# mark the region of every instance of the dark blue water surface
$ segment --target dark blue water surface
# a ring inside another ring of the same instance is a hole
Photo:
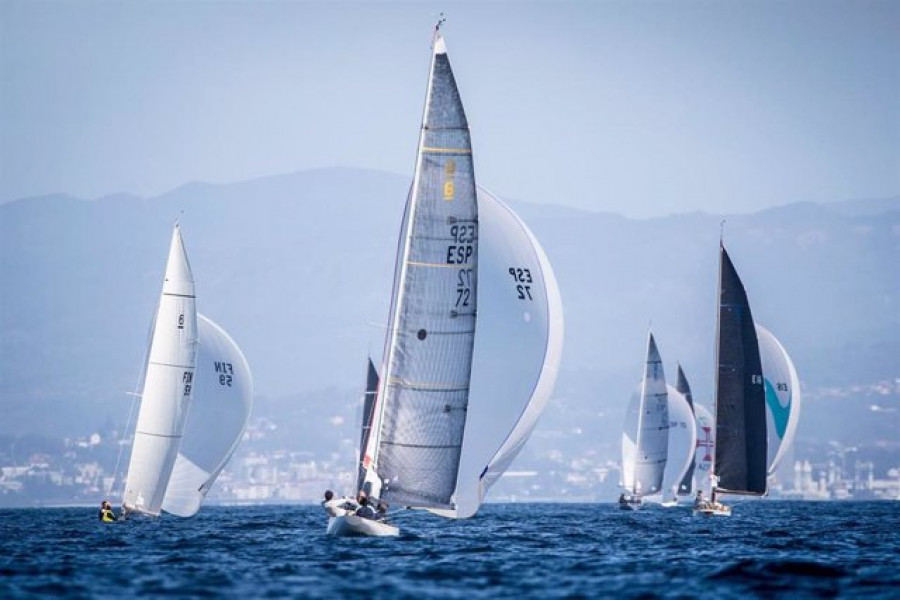
[[[325,518],[318,506],[204,507],[194,519],[167,518],[100,524],[93,508],[0,510],[0,597],[111,597],[136,596],[217,597],[408,598],[716,597],[831,597],[900,598],[900,502],[803,503],[766,501],[735,504],[733,517],[695,518],[688,509],[648,508],[637,513],[623,512],[611,504],[585,505],[548,504],[488,505],[472,520],[452,521],[417,512],[398,514],[401,538],[332,538],[324,536]]]

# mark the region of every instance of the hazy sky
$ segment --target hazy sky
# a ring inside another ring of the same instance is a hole
[[[478,182],[504,197],[647,216],[689,211],[742,212],[800,200],[826,201],[900,195],[900,1],[652,2],[430,3],[256,2],[27,2],[0,0],[0,201],[57,191],[89,198],[119,192],[153,196],[190,181],[228,182],[325,166],[367,167],[411,176],[428,66],[431,29],[441,10],[449,17],[445,29],[450,56],[471,124]]]

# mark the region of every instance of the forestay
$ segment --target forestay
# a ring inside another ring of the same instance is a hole
[[[384,485],[379,496],[397,505],[450,509],[456,482],[468,404],[477,305],[478,231],[476,193],[468,125],[443,41],[438,33],[435,40],[414,180],[401,237],[402,252],[388,336],[386,359],[378,394],[379,416],[363,465],[373,467],[371,483]]]
[[[253,390],[251,375],[247,361],[234,340],[219,325],[198,313],[198,326],[199,340],[190,413],[162,505],[162,510],[186,518],[197,513],[205,496],[241,441],[252,408]]]
[[[765,389],[768,452],[767,456],[768,474],[772,474],[777,470],[793,441],[798,422],[801,405],[801,396],[798,376],[793,363],[784,347],[772,333],[757,323],[755,327],[759,343]]]
[[[197,324],[193,277],[180,233],[180,227],[176,225],[172,236],[163,287],[153,329],[141,396],[141,403],[127,475],[123,504],[127,509],[158,516],[176,458],[192,393],[196,354]]]

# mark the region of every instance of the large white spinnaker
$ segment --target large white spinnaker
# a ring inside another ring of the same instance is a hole
[[[622,439],[623,464],[622,479],[623,487],[634,496],[640,496],[658,493],[662,490],[663,476],[667,460],[669,423],[667,389],[663,366],[652,332],[648,340],[647,355],[639,397],[631,399],[627,410]]]
[[[682,493],[679,488],[694,459],[697,429],[693,410],[685,395],[677,390],[674,386],[668,385],[668,407],[669,419],[668,442],[668,457],[663,482],[664,501],[673,498],[677,495]]]
[[[782,344],[768,329],[755,323],[762,363],[765,392],[768,447],[767,460],[769,476],[774,474],[792,443],[798,423],[801,404],[801,396],[798,376],[793,363]]]
[[[141,396],[141,402],[126,480],[123,505],[128,510],[155,516],[159,514],[181,440],[192,392],[196,353],[197,327],[193,277],[178,225],[176,225],[172,236],[163,287],[155,320]]]
[[[198,326],[199,340],[190,413],[173,470],[162,505],[163,510],[181,517],[188,517],[197,513],[207,493],[241,441],[252,408],[253,390],[251,374],[245,357],[233,339],[219,325],[198,313]]]
[[[488,490],[502,475],[525,445],[549,399],[555,384],[563,343],[563,313],[559,290],[552,268],[541,246],[531,231],[507,205],[483,189],[478,189],[479,232],[478,329],[476,334],[471,389],[461,461],[454,498],[456,510],[433,511],[444,516],[467,518],[476,513]]]

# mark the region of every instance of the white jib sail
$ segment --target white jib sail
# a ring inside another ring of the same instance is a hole
[[[669,429],[668,434],[668,457],[663,482],[663,490],[666,497],[662,500],[669,500],[677,494],[679,485],[690,467],[696,446],[697,429],[694,414],[685,396],[669,384],[668,393]]]
[[[767,461],[769,476],[776,471],[793,441],[799,418],[801,403],[801,396],[798,376],[793,363],[783,346],[773,334],[761,325],[755,324],[759,345],[765,389],[768,448]]]
[[[703,490],[708,498],[710,492],[710,470],[712,465],[714,453],[716,429],[714,420],[710,411],[695,400],[694,406],[696,425],[695,477],[695,489]]]
[[[198,313],[198,327],[199,339],[190,412],[174,467],[161,508],[169,513],[182,517],[190,517],[198,511],[208,491],[236,449],[242,438],[252,408],[253,390],[251,374],[245,357],[233,339],[219,325]]]
[[[623,460],[623,486],[632,493],[638,495],[649,495],[661,491],[664,471],[667,459],[669,422],[667,388],[662,362],[653,335],[649,334],[647,355],[638,406],[636,409],[629,403],[622,440]],[[634,413],[637,413],[636,428],[632,430],[634,423]]]
[[[144,381],[140,407],[126,481],[123,505],[129,509],[152,515],[158,515],[178,451],[192,391],[196,352],[197,328],[193,278],[178,225],[176,225],[172,237],[162,292],[155,321]]]
[[[478,329],[476,333],[470,397],[460,467],[454,497],[456,509],[449,511],[432,511],[445,517],[468,518],[476,513],[488,490],[501,476],[525,445],[549,399],[555,384],[562,350],[564,330],[562,304],[556,279],[546,255],[531,231],[507,205],[483,189],[478,189],[479,238]]]

